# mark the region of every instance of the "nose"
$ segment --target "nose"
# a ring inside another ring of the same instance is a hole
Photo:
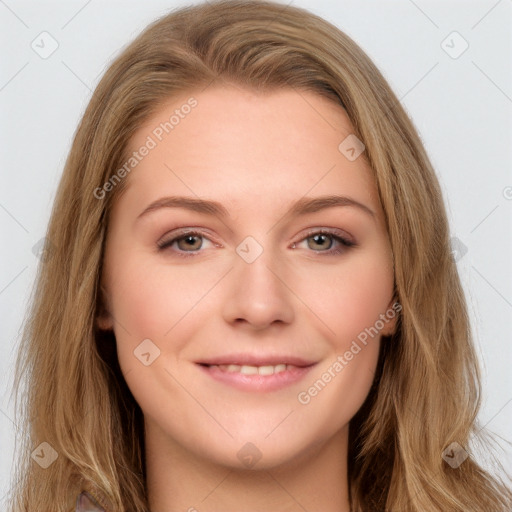
[[[253,263],[248,263],[236,255],[234,264],[235,268],[228,274],[229,283],[222,310],[224,319],[230,324],[244,326],[248,329],[258,331],[269,327],[274,324],[290,324],[294,318],[293,293],[286,278],[285,272],[279,271],[279,266],[270,251],[265,250]]]

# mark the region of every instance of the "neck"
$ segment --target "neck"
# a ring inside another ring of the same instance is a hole
[[[187,450],[174,442],[153,424],[146,422],[146,462],[148,499],[151,512],[219,512],[259,512],[263,510],[277,510],[284,512],[311,510],[321,510],[325,512],[349,512],[347,465],[348,426],[322,445],[313,448],[299,457],[278,466],[265,469],[238,469],[215,464]]]

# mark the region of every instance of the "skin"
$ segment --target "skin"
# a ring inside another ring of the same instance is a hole
[[[169,99],[131,140],[131,151],[141,147],[156,127],[193,96],[199,104],[127,175],[127,188],[115,203],[110,217],[102,279],[106,309],[97,322],[102,329],[114,329],[120,365],[129,387],[144,412],[148,495],[152,512],[298,510],[348,511],[347,455],[349,422],[365,400],[374,377],[381,338],[375,335],[307,404],[299,403],[298,394],[310,388],[330,368],[364,329],[372,326],[394,303],[392,255],[374,179],[364,155],[351,162],[337,149],[341,141],[354,131],[343,108],[313,93],[286,89],[260,93],[231,86],[213,86]],[[213,379],[195,364],[199,359],[232,353],[293,354],[317,363],[302,380],[284,388],[267,392],[244,391]],[[162,207],[137,218],[152,201],[171,195],[216,200],[230,212],[225,218],[180,208]],[[285,214],[295,200],[333,194],[348,196],[373,210],[373,215],[355,206],[336,206],[303,215]],[[160,251],[156,242],[182,235],[177,229],[191,227],[205,235],[191,239],[193,255],[183,239]],[[248,235],[255,239],[264,252],[249,264],[235,250]],[[144,339],[150,339],[161,353],[146,367],[133,353]],[[357,244],[347,248],[333,238],[309,236],[308,228],[336,229]],[[243,447],[260,460],[250,467],[236,455]],[[387,321],[380,335],[392,333],[396,322]],[[340,254],[326,254],[338,248]]]

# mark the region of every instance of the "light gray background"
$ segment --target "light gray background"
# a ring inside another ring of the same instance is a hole
[[[467,295],[483,370],[484,390],[480,423],[510,442],[512,438],[512,344],[511,339],[512,317],[512,196],[511,151],[512,75],[511,0],[453,1],[402,0],[376,1],[294,0],[292,4],[310,9],[343,29],[368,53],[392,86],[417,127],[441,181],[449,211],[452,233],[468,251],[457,263]],[[0,508],[9,483],[16,433],[10,396],[15,350],[26,305],[39,261],[31,249],[44,235],[53,198],[74,131],[93,90],[111,60],[147,23],[184,2],[168,1],[112,1],[90,0],[50,2],[0,0],[0,35],[3,54],[0,72],[1,143],[0,190],[1,261],[0,288],[1,333],[0,363]],[[45,30],[59,43],[54,54],[44,59],[31,48],[32,44],[51,48],[49,36],[39,36]],[[503,441],[505,451],[500,458],[512,472],[512,448]],[[466,43],[452,32],[457,31],[470,47],[455,59]]]

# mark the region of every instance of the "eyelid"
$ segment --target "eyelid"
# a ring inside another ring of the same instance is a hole
[[[212,236],[207,229],[201,228],[196,228],[192,226],[181,228],[168,232],[164,235],[157,241],[157,245],[160,249],[169,244],[170,244],[176,240],[188,236],[199,236],[209,240],[218,247],[223,247],[220,243],[216,242],[210,238]]]
[[[315,227],[313,228],[308,228],[305,233],[303,232],[298,239],[294,244],[301,242],[310,237],[319,234],[325,234],[342,239],[347,245],[353,246],[357,245],[356,239],[345,231],[338,228]]]

